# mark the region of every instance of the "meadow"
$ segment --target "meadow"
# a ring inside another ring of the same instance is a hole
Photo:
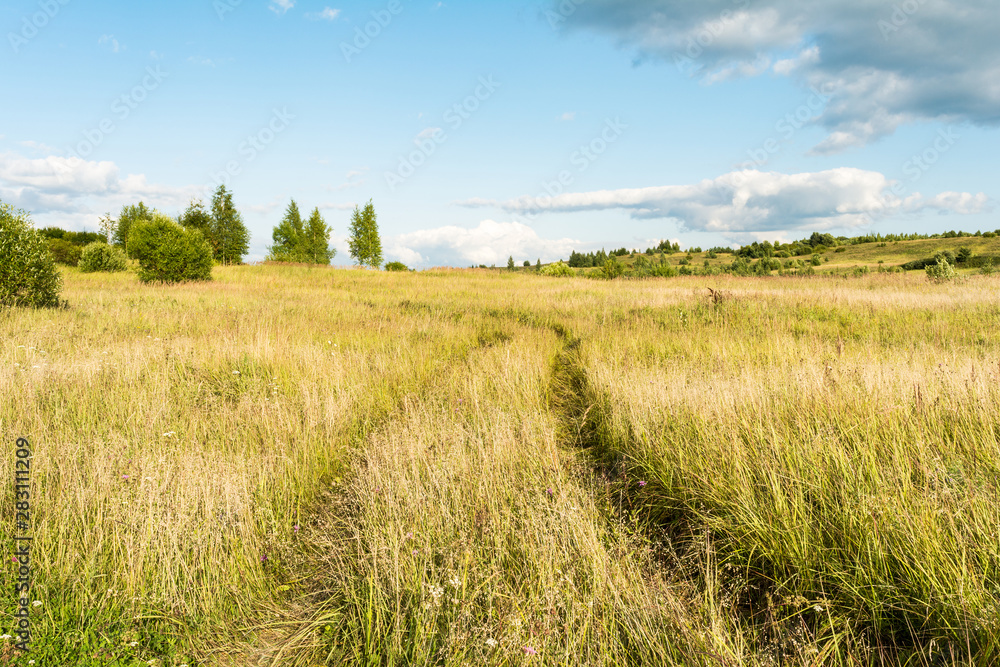
[[[64,267],[66,309],[0,312],[0,425],[7,441],[26,436],[33,445],[33,648],[27,657],[0,640],[0,665],[242,665],[989,665],[1000,661],[1000,276],[968,275],[946,284],[931,284],[922,273],[748,278],[723,275],[610,282],[481,269],[399,273],[266,265],[215,267],[212,282],[169,286],[141,285],[133,274],[84,274]],[[1,571],[3,625],[13,627],[13,571]],[[0,529],[7,545],[14,526],[13,502],[3,502]],[[12,488],[14,454],[0,476]]]

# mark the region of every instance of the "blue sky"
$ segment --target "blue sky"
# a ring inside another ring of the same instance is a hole
[[[140,199],[173,216],[221,180],[228,183],[252,233],[250,260],[262,258],[290,197],[306,211],[318,206],[334,230],[335,264],[349,264],[345,235],[353,206],[374,200],[387,256],[419,267],[565,258],[571,250],[653,245],[658,238],[703,246],[799,238],[816,230],[842,233],[997,229],[1000,223],[994,209],[1000,116],[1000,13],[986,1],[910,0],[906,2],[754,0],[421,1],[183,0],[171,3],[84,3],[79,0],[32,0],[0,5],[0,70],[6,96],[0,115],[0,198],[31,212],[37,225],[96,230],[99,215]]]

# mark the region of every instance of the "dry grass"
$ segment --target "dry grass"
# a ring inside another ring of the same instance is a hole
[[[961,285],[933,286],[909,276],[873,275],[860,280],[699,278],[609,283],[474,271],[397,274],[260,266],[216,269],[213,283],[166,288],[139,286],[133,276],[67,273],[68,311],[8,311],[0,315],[0,384],[12,390],[0,409],[2,432],[34,442],[35,597],[46,602],[34,625],[47,660],[119,660],[119,664],[211,664],[242,655],[269,656],[272,664],[679,664],[924,664],[997,658],[997,424],[1000,302],[996,279],[974,278]],[[708,286],[726,294],[718,304],[706,298]],[[13,525],[8,502],[3,531]]]

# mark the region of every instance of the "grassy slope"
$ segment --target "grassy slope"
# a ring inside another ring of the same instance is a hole
[[[989,239],[971,237],[967,238],[936,239],[890,242],[884,248],[875,243],[846,246],[844,252],[838,253],[831,249],[824,253],[824,259],[830,259],[815,269],[820,273],[841,271],[858,266],[867,266],[872,270],[878,269],[880,261],[887,267],[898,266],[913,260],[931,257],[938,252],[949,250],[956,253],[960,247],[968,247],[973,250],[974,256],[991,256],[995,258],[995,264],[1000,268],[1000,237]],[[721,267],[731,264],[735,256],[726,254],[720,255],[715,259],[709,259],[706,252],[692,254],[692,267],[701,269],[707,259],[710,267]],[[665,256],[670,264],[677,266],[686,253]],[[630,265],[635,261],[633,257],[627,256],[619,259],[623,264]],[[653,255],[646,258],[659,263],[662,255]],[[594,269],[577,269],[578,272],[584,273]],[[796,258],[806,261],[810,260],[807,256]],[[529,271],[533,269],[517,269],[521,271]]]

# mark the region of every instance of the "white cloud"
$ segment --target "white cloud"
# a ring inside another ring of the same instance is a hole
[[[320,13],[310,13],[306,15],[308,19],[316,21],[324,20],[327,21],[333,21],[340,17],[341,11],[340,9],[333,9],[329,7],[325,7]]]
[[[930,209],[961,214],[979,212],[990,204],[985,194],[944,193],[927,201],[916,195],[905,202],[887,191],[894,184],[881,173],[851,168],[840,168],[821,172],[786,174],[748,170],[729,173],[712,180],[707,179],[692,185],[677,185],[563,194],[555,197],[523,197],[501,202],[474,198],[459,204],[469,207],[496,206],[509,213],[534,215],[545,212],[575,212],[619,209],[629,211],[635,219],[674,219],[686,230],[727,234],[767,233],[769,238],[782,230],[819,230],[857,227],[894,214],[911,213]]]
[[[576,112],[565,112],[557,119],[563,122],[569,122],[574,121],[576,116]]]
[[[317,206],[321,210],[353,210],[358,205],[355,203],[324,203]]]
[[[285,14],[295,6],[295,0],[273,0],[269,6],[270,9],[280,16]]]
[[[201,66],[211,67],[215,67],[216,63],[212,59],[199,56],[191,56],[186,60],[190,63]]]
[[[581,245],[581,241],[570,239],[543,239],[530,227],[518,222],[500,222],[485,220],[473,229],[455,226],[447,226],[408,233],[387,238],[385,256],[415,266],[465,266],[478,264],[505,266],[509,256],[513,256],[518,263],[539,258],[544,261],[568,256],[572,249]]]
[[[36,220],[49,224],[58,224],[78,228],[85,226],[96,227],[99,216],[108,211],[117,211],[123,205],[141,200],[149,205],[167,211],[179,211],[193,198],[202,194],[202,188],[193,186],[181,188],[150,183],[143,174],[130,174],[122,177],[118,166],[108,161],[95,162],[73,157],[50,156],[34,160],[10,152],[0,154],[0,198],[32,213]]]

